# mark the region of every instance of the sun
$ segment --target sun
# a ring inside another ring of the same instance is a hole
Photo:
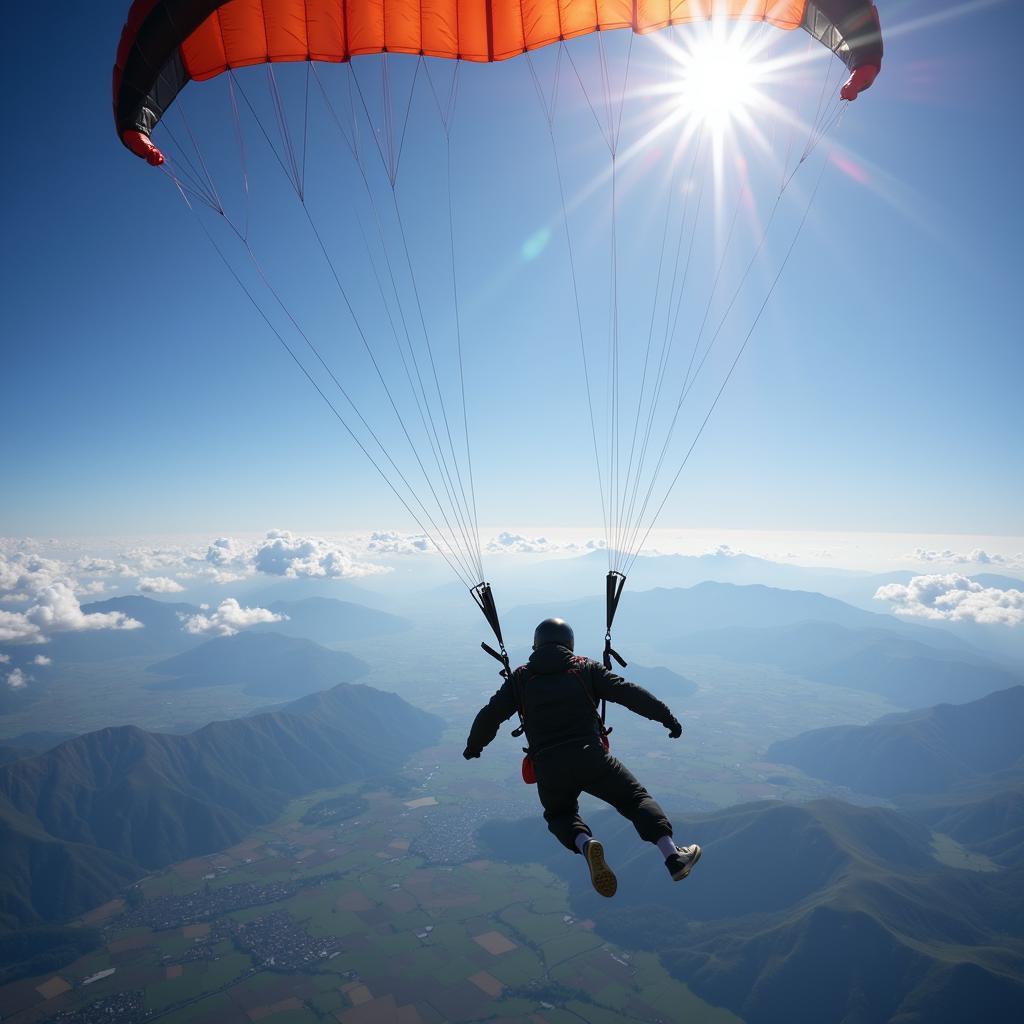
[[[684,118],[693,119],[715,131],[721,131],[761,102],[760,86],[765,74],[756,49],[741,33],[713,30],[696,36],[685,49],[679,48],[675,55],[678,65],[673,83],[679,114]]]

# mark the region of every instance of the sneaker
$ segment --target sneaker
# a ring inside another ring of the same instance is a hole
[[[680,881],[686,878],[699,860],[702,852],[699,845],[695,844],[677,849],[676,853],[669,856],[665,861],[666,866],[674,881]]]
[[[592,839],[584,847],[584,855],[589,868],[593,886],[599,895],[606,897],[613,897],[617,890],[617,880],[615,874],[605,861],[603,846],[599,841]]]

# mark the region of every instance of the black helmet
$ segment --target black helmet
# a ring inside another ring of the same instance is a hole
[[[559,618],[550,618],[543,621],[536,627],[533,645],[534,650],[546,645],[554,644],[574,650],[574,632],[567,622]]]

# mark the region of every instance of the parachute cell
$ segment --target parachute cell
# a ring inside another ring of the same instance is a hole
[[[187,81],[210,79],[230,69],[264,63],[306,61],[346,62],[355,55],[389,52],[480,62],[502,61],[561,41],[595,32],[629,28],[638,35],[714,16],[767,22],[781,29],[802,28],[839,56],[852,71],[881,66],[882,46],[877,14],[871,0],[552,0],[234,0],[134,0],[123,31],[114,68],[113,101],[118,134],[132,151],[149,158],[132,133],[148,136]],[[844,99],[853,99],[875,76],[864,73],[847,83]]]

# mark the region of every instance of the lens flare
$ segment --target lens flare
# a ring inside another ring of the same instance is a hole
[[[758,103],[760,98],[759,87],[763,75],[755,50],[737,33],[716,32],[702,37],[689,49],[680,52],[677,85],[680,114],[693,118],[714,129],[721,130]]]

